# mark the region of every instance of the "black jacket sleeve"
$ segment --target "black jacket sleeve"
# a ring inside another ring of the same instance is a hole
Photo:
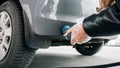
[[[85,31],[88,35],[92,37],[101,36],[109,36],[113,35],[120,34],[120,11],[119,7],[120,3],[119,3],[117,3],[113,5],[106,9],[102,11],[98,14],[94,14],[86,18],[83,22],[83,26]],[[120,0],[118,0],[119,2],[120,2]]]

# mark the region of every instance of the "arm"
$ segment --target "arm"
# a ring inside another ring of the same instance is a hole
[[[102,11],[98,14],[94,14],[86,18],[83,22],[83,27],[85,31],[88,35],[92,37],[99,36],[108,36],[113,35],[120,34],[120,11],[118,7],[119,6],[115,4],[115,5],[112,6]]]
[[[93,37],[100,36],[107,36],[111,35],[120,34],[120,12],[119,8],[120,9],[120,0],[117,0],[116,0],[117,3],[114,5],[108,8],[103,11],[102,11],[98,14],[94,14],[88,17],[84,20],[82,25],[77,24],[72,27],[66,32],[65,36],[66,36],[70,33],[72,33],[71,44],[73,45],[77,43],[81,43],[79,44],[85,43],[86,39],[88,42],[87,38],[88,40],[89,36]],[[118,1],[119,1],[118,3],[117,1]]]

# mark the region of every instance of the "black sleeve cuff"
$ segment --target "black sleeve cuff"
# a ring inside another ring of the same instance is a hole
[[[108,36],[115,35],[120,33],[120,12],[117,6],[116,5],[116,4],[104,10],[98,14],[94,14],[86,18],[83,22],[83,26],[85,31],[88,35],[92,37],[101,36]]]

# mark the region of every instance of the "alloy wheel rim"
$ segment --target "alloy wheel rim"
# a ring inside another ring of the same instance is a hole
[[[11,38],[12,34],[12,28],[10,15],[5,11],[1,11],[3,12],[0,12],[0,60],[3,60],[7,54],[10,46],[11,40],[12,36]]]

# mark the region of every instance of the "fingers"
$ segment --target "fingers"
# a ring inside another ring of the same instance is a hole
[[[71,45],[75,45],[76,43],[79,44],[77,43],[81,44],[84,43],[85,39],[86,41],[87,35],[83,29],[82,26],[81,26],[77,24],[75,25],[68,30],[67,29],[66,33],[63,35],[67,37],[71,32],[71,41],[70,39]]]
[[[76,43],[76,37],[75,33],[77,32],[73,31],[72,34],[71,41],[71,45],[75,45]]]
[[[68,36],[72,31],[72,29],[68,29],[70,30],[67,30],[65,34],[64,35],[64,36]]]
[[[70,28],[69,31],[68,29],[64,35],[64,36],[68,36],[71,32],[71,45],[75,45],[76,44],[75,39],[74,35],[75,37],[75,31],[73,31],[73,28]]]

